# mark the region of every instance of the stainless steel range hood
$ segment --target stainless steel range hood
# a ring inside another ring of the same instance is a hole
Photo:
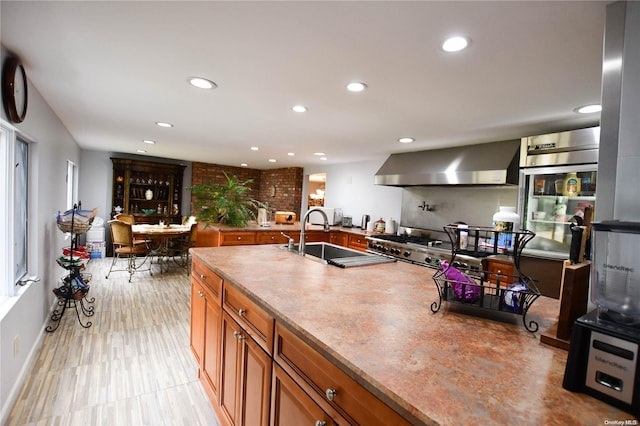
[[[374,184],[392,186],[469,185],[518,185],[520,140],[514,140],[506,141],[433,150],[406,153],[392,154],[385,162],[375,175]]]

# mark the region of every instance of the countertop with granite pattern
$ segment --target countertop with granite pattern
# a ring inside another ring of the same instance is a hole
[[[431,313],[430,306],[438,297],[431,269],[401,262],[343,269],[323,264],[288,252],[275,245],[193,248],[192,253],[218,274],[238,287],[322,352],[363,385],[391,405],[410,413],[426,424],[562,424],[603,425],[606,421],[632,419],[631,415],[584,394],[566,391],[562,387],[567,351],[539,343],[539,335],[526,332],[520,315],[502,314],[502,321],[481,316],[492,311],[476,310],[444,302],[439,312]],[[538,322],[541,331],[550,327],[557,317],[558,301],[544,296],[536,300],[526,318]]]

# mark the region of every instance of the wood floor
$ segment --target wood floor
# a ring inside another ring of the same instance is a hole
[[[111,259],[93,259],[88,265],[87,272],[92,273],[89,296],[95,297],[95,315],[83,319],[92,321],[92,326],[85,329],[80,325],[73,309],[67,310],[57,331],[46,333],[31,370],[9,416],[7,425],[107,425],[111,426],[158,425],[220,425],[197,377],[197,366],[189,347],[190,282],[185,269],[174,268],[161,274],[157,265],[153,265],[153,277],[147,272],[135,273],[130,284],[127,272],[115,272],[105,279]]]

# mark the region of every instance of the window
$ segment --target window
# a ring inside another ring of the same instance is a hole
[[[67,201],[66,206],[67,210],[72,209],[78,198],[78,181],[77,172],[78,166],[74,163],[68,159],[67,164],[66,187],[66,197]]]
[[[17,282],[24,278],[28,270],[28,198],[29,144],[18,135],[13,127],[0,119],[0,185],[3,189],[0,202],[0,299],[15,295]]]

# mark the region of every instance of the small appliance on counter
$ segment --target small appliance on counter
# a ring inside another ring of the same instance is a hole
[[[275,214],[275,223],[278,224],[291,224],[295,223],[296,219],[296,214],[295,212],[285,211],[276,211]]]
[[[341,208],[314,207],[314,209],[320,209],[324,211],[328,219],[329,225],[342,225],[343,213]],[[324,219],[320,212],[315,211],[310,213],[309,218],[309,223],[313,224],[324,225]]]
[[[640,245],[640,222],[605,221],[592,223],[591,301],[597,306],[595,310],[577,319],[573,327],[563,386],[567,390],[585,393],[638,416],[640,412],[640,367],[638,360],[640,340],[640,256],[637,249]]]
[[[369,222],[370,222],[370,216],[367,214],[363,214],[365,215],[362,215],[360,228],[363,230],[367,230]]]

